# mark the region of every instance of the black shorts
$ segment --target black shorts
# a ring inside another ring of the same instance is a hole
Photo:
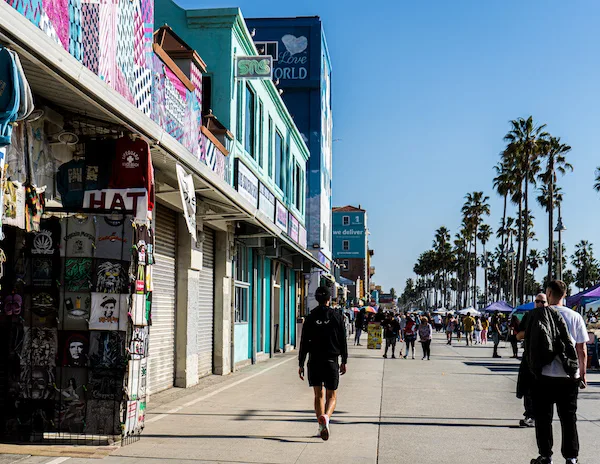
[[[337,360],[318,360],[312,359],[308,361],[308,382],[311,387],[318,387],[324,385],[327,390],[337,390],[339,383],[339,365]]]

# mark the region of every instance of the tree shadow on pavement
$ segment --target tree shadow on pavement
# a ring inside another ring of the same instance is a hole
[[[182,435],[152,434],[144,433],[143,437],[152,438],[162,438],[185,439],[237,439],[260,440],[264,440],[275,441],[283,443],[302,443],[306,444],[317,443],[322,441],[320,438],[311,436],[308,437],[304,436],[272,436],[250,435]],[[305,441],[309,439],[313,439],[310,441]]]

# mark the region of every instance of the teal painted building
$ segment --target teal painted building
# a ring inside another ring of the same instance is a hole
[[[206,64],[207,70],[203,77],[203,116],[211,112],[229,132],[227,164],[231,175],[231,184],[245,200],[258,209],[258,216],[280,231],[277,239],[268,238],[254,220],[230,221],[235,235],[235,249],[233,255],[233,347],[232,354],[235,365],[257,361],[276,352],[290,349],[296,345],[296,319],[298,314],[303,314],[301,306],[304,296],[303,272],[310,272],[315,263],[308,260],[306,222],[306,172],[309,150],[285,105],[275,84],[269,79],[236,79],[235,57],[259,55],[240,10],[235,8],[184,10],[170,0],[155,0],[155,23],[157,27],[167,24],[186,42],[199,53]]]

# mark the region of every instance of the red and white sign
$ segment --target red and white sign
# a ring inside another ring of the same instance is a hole
[[[139,188],[133,189],[108,189],[102,190],[86,191],[84,197],[83,208],[103,210],[120,210],[133,212],[134,217],[136,222],[147,222],[148,212],[148,194],[146,189]]]

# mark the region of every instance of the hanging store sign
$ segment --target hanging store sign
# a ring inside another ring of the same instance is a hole
[[[258,179],[243,163],[239,158],[236,158],[235,171],[235,186],[237,190],[241,195],[244,198],[251,203],[254,207],[258,207],[259,195],[259,183]]]
[[[260,183],[259,186],[259,210],[265,214],[271,221],[275,221],[275,196],[264,184]]]
[[[182,166],[177,163],[176,168],[179,187],[184,214],[185,219],[188,230],[195,242],[197,238],[196,227],[196,202],[195,189],[192,175],[186,173]]]
[[[111,189],[86,191],[84,197],[83,208],[89,209],[108,210],[118,210],[131,211],[136,222],[146,222],[148,215],[148,194],[146,189],[140,188],[134,188],[132,189]]]
[[[240,79],[273,79],[273,56],[264,55],[266,56],[260,55],[258,56],[240,56],[236,57],[236,77]]]
[[[284,205],[276,199],[276,212],[275,223],[279,228],[287,233],[288,231],[288,212]]]
[[[300,241],[299,240],[299,223],[297,219],[290,213],[289,214],[289,230],[288,235],[296,242]]]
[[[298,243],[304,248],[308,247],[307,246],[307,233],[306,229],[302,226],[300,226],[299,229],[299,236]]]

